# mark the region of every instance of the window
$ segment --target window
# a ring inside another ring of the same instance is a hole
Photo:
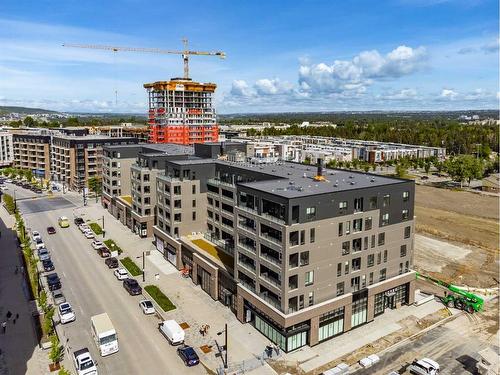
[[[149,197],[145,197],[144,200],[144,204],[145,204],[149,205],[150,203],[150,198]]]
[[[376,196],[374,197],[370,197],[369,200],[369,208],[372,209],[376,209],[378,206],[377,202],[377,198]]]
[[[300,266],[305,266],[309,264],[309,251],[304,252],[300,253]]]
[[[387,250],[384,250],[383,257],[383,262],[385,263],[387,262],[388,252]]]
[[[175,200],[174,203],[174,207],[177,208],[181,208],[181,200]]]
[[[379,293],[375,295],[374,300],[374,315],[377,316],[385,312],[385,293],[383,292],[384,293]]]
[[[377,254],[377,265],[381,264],[382,254],[383,253],[379,252]]]
[[[306,217],[307,219],[311,219],[315,217],[316,215],[316,207],[307,207],[306,210]]]
[[[144,186],[143,191],[144,193],[149,194],[150,192],[150,186]],[[115,182],[114,180],[113,182]]]
[[[196,200],[194,200],[196,199],[192,200],[192,206],[193,208],[196,207]]]
[[[314,271],[309,271],[305,273],[305,286],[308,286],[313,284],[314,282]]]
[[[319,321],[319,328],[318,337],[319,341],[323,341],[329,338],[337,335],[343,332],[344,320],[344,308],[342,307],[324,314],[320,316]]]
[[[367,267],[371,267],[374,266],[374,254],[369,254],[367,258]]]
[[[356,258],[352,259],[352,271],[357,271],[361,269],[361,258]]]
[[[409,270],[409,261],[406,261],[405,264],[405,272],[408,272]]]
[[[375,235],[372,235],[371,238],[371,248],[374,248],[375,246]]]
[[[299,263],[299,254],[297,253],[293,254],[290,254],[289,257],[289,266],[290,268],[294,268],[298,267]]]
[[[409,210],[407,209],[403,209],[402,212],[402,220],[408,220],[409,216]]]
[[[382,207],[388,207],[390,204],[390,195],[388,194],[383,196],[383,202]]]
[[[145,209],[144,213],[146,216],[151,214],[151,209],[147,208],[149,209]]]
[[[381,269],[380,272],[379,281],[383,281],[386,280],[386,269],[384,268],[385,269]]]
[[[349,274],[349,263],[347,260],[344,264],[344,273],[345,275]]]
[[[361,238],[357,238],[352,240],[352,251],[355,252],[361,251],[362,247],[362,240]]]
[[[288,286],[290,290],[294,290],[298,288],[298,275],[294,275],[289,277],[289,281]]]
[[[362,227],[363,219],[356,219],[354,220],[353,221],[353,232],[357,232],[362,231]]]
[[[412,227],[408,226],[406,228],[405,226],[404,233],[404,237],[405,239],[410,237],[411,232],[411,228]]]
[[[343,224],[342,222],[338,224],[338,235],[339,237],[343,235]]]
[[[192,194],[196,194],[196,185],[192,185]]]
[[[353,296],[352,310],[351,323],[351,327],[355,327],[361,325],[367,321],[367,310],[368,300],[367,296],[359,295],[355,301]]]
[[[345,233],[346,235],[350,234],[350,221],[349,221],[345,223]]]
[[[372,228],[372,217],[369,217],[365,218],[365,231],[371,230]]]
[[[403,194],[403,201],[405,201],[405,202],[409,200],[409,191],[404,191]]]
[[[294,231],[289,234],[289,238],[290,246],[297,246],[299,243],[299,233],[298,231]]]
[[[310,231],[310,243],[314,243],[315,241],[315,228],[311,228]]]
[[[339,202],[339,210],[346,210],[347,208],[347,201],[343,201]]]
[[[398,274],[401,275],[403,272],[403,263],[400,263],[399,266],[399,270]]]
[[[373,272],[370,272],[369,277],[369,285],[372,285],[373,283]]]
[[[407,253],[407,245],[401,245],[400,250],[400,257],[405,257]]]
[[[337,287],[336,296],[340,296],[344,294],[344,282],[339,282],[341,283],[337,283]]]
[[[363,249],[366,250],[368,249],[368,238],[366,235],[364,238],[364,242]]]
[[[386,213],[382,215],[382,218],[381,225],[384,226],[389,224],[389,213]]]
[[[348,241],[346,241],[342,243],[342,255],[346,255],[350,253],[350,242]]]
[[[379,233],[378,236],[378,246],[383,246],[385,243],[385,233]]]
[[[300,244],[303,245],[305,244],[305,230],[301,230],[300,233]]]
[[[181,193],[181,186],[174,186],[174,195],[180,195]]]
[[[196,213],[194,210],[192,213],[192,220],[195,221],[196,221]]]
[[[181,215],[180,213],[176,213],[174,216],[174,221],[177,222],[181,222]]]
[[[363,198],[355,198],[354,201],[354,212],[362,212],[363,210]]]
[[[337,277],[340,277],[342,274],[342,263],[338,263],[337,266]]]
[[[360,287],[360,278],[358,275],[357,277],[351,278],[351,290],[352,292],[356,292],[359,291]]]
[[[314,304],[314,293],[312,290],[310,293],[309,291],[308,298],[308,306],[310,306]]]

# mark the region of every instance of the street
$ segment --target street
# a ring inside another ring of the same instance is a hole
[[[200,366],[187,369],[177,355],[176,348],[170,346],[157,329],[158,319],[154,316],[144,316],[137,303],[144,297],[140,296],[133,297],[128,294],[103,261],[91,247],[91,240],[86,239],[72,222],[75,209],[82,201],[75,197],[70,201],[60,195],[56,198],[48,197],[29,199],[32,193],[21,188],[16,188],[16,198],[28,228],[39,231],[49,251],[63,285],[62,289],[67,301],[72,304],[77,320],[64,326],[64,337],[60,340],[70,352],[87,346],[98,363],[100,374],[174,374],[185,373],[202,374],[206,371]],[[108,357],[103,358],[99,355],[90,333],[90,317],[107,311],[117,331],[120,351]],[[71,221],[71,226],[65,229],[59,228],[56,221],[59,216],[67,216]],[[58,232],[53,235],[47,235],[46,226],[54,226]]]

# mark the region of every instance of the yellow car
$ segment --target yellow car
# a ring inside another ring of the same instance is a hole
[[[66,217],[63,216],[58,218],[58,223],[61,228],[66,228],[70,226],[69,219]]]

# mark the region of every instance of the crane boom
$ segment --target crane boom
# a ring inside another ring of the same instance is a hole
[[[63,43],[62,47],[80,48],[89,49],[106,50],[116,52],[132,52],[143,53],[166,54],[176,54],[182,56],[184,63],[184,78],[189,79],[189,55],[206,56],[217,56],[224,60],[226,56],[225,52],[219,51],[194,51],[188,49],[188,40],[183,38],[184,50],[166,50],[158,48],[129,47],[105,45]]]

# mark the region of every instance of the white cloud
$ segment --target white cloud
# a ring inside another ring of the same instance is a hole
[[[444,89],[441,91],[440,98],[446,99],[453,100],[459,95],[458,92],[455,91],[450,89]]]
[[[460,48],[456,53],[464,55],[471,54],[481,53],[488,54],[498,53],[500,46],[500,38],[495,38],[497,39],[490,40],[481,44],[473,46],[467,46]]]
[[[230,94],[239,97],[249,97],[253,95],[251,89],[245,80],[234,80],[232,83]]]
[[[256,81],[254,86],[257,94],[262,95],[269,95],[284,94],[288,93],[293,89],[293,85],[287,82],[283,82],[276,78],[277,79],[260,79]]]
[[[402,89],[398,91],[396,91],[390,92],[380,96],[378,96],[378,98],[388,100],[409,100],[416,99],[417,97],[417,90],[409,88],[405,89]]]

